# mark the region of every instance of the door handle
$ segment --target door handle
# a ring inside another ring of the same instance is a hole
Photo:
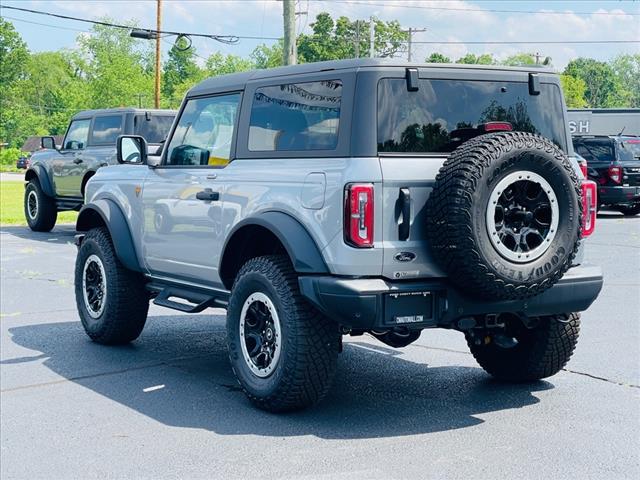
[[[74,164],[78,164],[83,163],[83,159],[79,158],[75,158],[73,161]]]
[[[409,188],[401,188],[399,198],[400,203],[402,220],[399,226],[399,240],[404,241],[409,238],[410,228],[411,205],[410,190]]]
[[[211,188],[207,188],[204,190],[196,193],[196,199],[206,201],[215,201],[219,200],[219,192],[215,192],[210,189]]]

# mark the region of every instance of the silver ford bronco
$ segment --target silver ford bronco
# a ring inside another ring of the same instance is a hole
[[[150,302],[185,312],[199,312],[210,306],[226,308],[229,359],[243,391],[260,408],[279,412],[313,405],[326,394],[334,377],[342,336],[368,334],[393,347],[404,347],[417,339],[422,330],[438,327],[462,331],[477,362],[490,374],[505,381],[530,381],[556,374],[569,360],[577,341],[581,313],[597,298],[603,283],[600,268],[583,264],[581,242],[593,231],[597,204],[595,185],[584,178],[573,153],[558,76],[543,70],[460,65],[417,65],[369,59],[309,64],[223,76],[206,80],[188,91],[161,155],[151,155],[140,136],[119,136],[117,154],[120,165],[100,169],[86,185],[86,201],[77,222],[76,300],[82,324],[92,340],[108,345],[135,341],[144,327]]]
[[[50,231],[56,223],[58,211],[79,210],[83,203],[83,197],[86,183],[100,167],[116,164],[116,139],[124,133],[141,135],[156,150],[165,139],[177,112],[169,110],[142,110],[130,108],[118,108],[116,109],[88,110],[80,112],[72,117],[61,146],[56,146],[54,137],[48,136],[41,138],[41,150],[31,157],[30,166],[25,174],[24,213],[29,227],[35,231]]]

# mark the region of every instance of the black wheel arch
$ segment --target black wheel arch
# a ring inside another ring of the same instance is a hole
[[[138,258],[128,223],[124,214],[121,209],[113,200],[107,199],[99,199],[84,205],[81,209],[76,222],[76,230],[79,232],[85,232],[95,227],[105,226],[108,230],[112,240],[116,254],[121,263],[128,269],[139,272],[143,271]]]
[[[25,173],[25,181],[28,182],[34,179],[37,179],[44,194],[50,197],[55,197],[55,191],[49,177],[44,169],[41,165],[37,164],[30,167]]]
[[[237,273],[245,262],[251,258],[268,254],[282,253],[288,255],[295,271],[299,273],[329,273],[327,266],[315,241],[304,226],[297,220],[288,214],[277,211],[269,211],[245,219],[236,224],[226,239],[221,252],[219,269],[221,280],[227,289],[231,288]],[[260,238],[259,242],[251,243],[251,238]]]

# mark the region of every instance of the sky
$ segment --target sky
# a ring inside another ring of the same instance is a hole
[[[455,59],[468,53],[480,54],[489,53],[500,59],[519,52],[538,53],[543,57],[550,56],[554,67],[560,71],[573,58],[586,56],[606,61],[621,53],[640,53],[640,0],[584,1],[558,1],[371,0],[298,0],[296,10],[307,13],[298,16],[297,32],[311,32],[311,24],[318,13],[325,11],[336,17],[344,15],[353,20],[374,17],[384,20],[398,20],[404,28],[423,28],[427,31],[414,34],[414,41],[520,41],[633,40],[639,42],[628,44],[579,44],[483,45],[462,44],[444,45],[414,44],[414,60],[421,61],[435,50]],[[163,0],[163,29],[183,32],[279,38],[283,33],[282,4],[279,0]],[[117,23],[135,20],[142,27],[155,28],[156,0],[50,0],[0,0],[1,6],[15,6],[91,19],[108,16]],[[87,24],[0,8],[0,14],[12,22],[32,52],[76,47],[76,37],[91,26]],[[225,45],[209,39],[193,39],[200,61],[217,51],[245,56],[261,43],[272,44],[275,40],[243,39],[236,45]],[[167,39],[163,44],[164,54],[171,44]],[[494,10],[509,10],[518,12],[500,12]]]

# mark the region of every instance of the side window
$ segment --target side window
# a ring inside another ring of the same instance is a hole
[[[115,144],[118,136],[122,134],[122,115],[112,115],[110,116],[99,116],[94,118],[93,126],[90,143],[93,145],[96,144]]]
[[[317,150],[333,150],[337,147],[342,89],[342,82],[338,80],[325,80],[312,82],[263,87],[256,90],[253,99],[249,130],[248,147],[249,151],[294,151]]]
[[[236,120],[240,98],[240,93],[203,98],[192,99],[188,101],[179,120],[169,145],[166,163],[168,165],[199,166],[225,166],[229,161],[231,146]]]
[[[89,132],[90,120],[80,120],[72,121],[64,140],[63,149],[72,150],[80,150],[86,147]]]

